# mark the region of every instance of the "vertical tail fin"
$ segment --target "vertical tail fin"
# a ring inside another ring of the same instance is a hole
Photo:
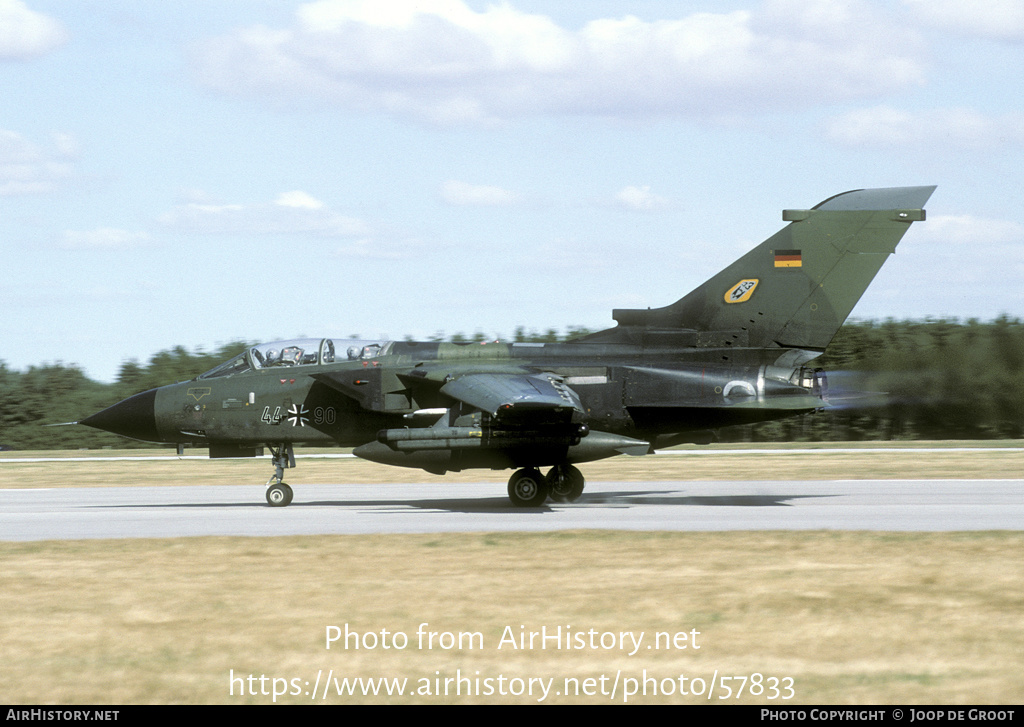
[[[784,210],[783,219],[791,223],[677,302],[663,308],[642,310],[617,310],[612,313],[619,326],[635,326],[647,329],[730,333],[739,345],[755,347],[775,346],[824,350],[913,221],[925,220],[924,206],[935,186],[856,190],[837,195],[808,210]],[[714,346],[715,335],[700,337]]]

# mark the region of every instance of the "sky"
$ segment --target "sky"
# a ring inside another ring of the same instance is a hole
[[[441,0],[174,0],[170,2],[43,0],[0,0],[0,360],[13,369],[58,362],[78,366],[93,379],[112,382],[123,364],[179,345],[208,351],[235,340],[264,341],[301,337],[423,338],[458,333],[509,337],[518,328],[611,327],[611,309],[670,304],[782,226],[781,209],[809,207],[841,191],[871,187],[937,185],[924,223],[916,223],[853,312],[853,319],[1024,317],[1024,212],[1024,2],[1018,0],[591,0],[580,2]]]

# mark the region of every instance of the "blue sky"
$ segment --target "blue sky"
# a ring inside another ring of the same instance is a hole
[[[1024,218],[1019,200],[1024,189],[1024,4],[1018,0],[810,0],[514,2],[415,0],[178,0],[171,2],[0,0],[0,307],[0,359],[16,369],[53,361],[78,364],[93,378],[112,381],[122,363],[177,345],[210,349],[235,339],[268,340],[301,336],[426,337],[441,332],[508,336],[517,328],[610,327],[612,307],[660,306],[672,302],[781,226],[781,209],[808,207],[840,191],[873,186],[939,185],[928,206],[929,220],[913,228],[853,313],[855,319],[1024,316]]]

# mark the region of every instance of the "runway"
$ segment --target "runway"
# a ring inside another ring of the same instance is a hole
[[[296,487],[294,502],[284,509],[266,505],[263,486],[214,486],[0,490],[0,541],[20,541],[233,535],[237,536],[508,531],[539,532],[578,529],[657,531],[801,530],[805,529],[919,531],[1024,530],[1024,480],[823,480],[819,481],[663,482],[589,482],[582,498],[573,504],[552,504],[536,509],[512,508],[501,484],[440,484],[306,485]]]

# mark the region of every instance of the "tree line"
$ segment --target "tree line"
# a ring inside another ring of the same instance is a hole
[[[829,399],[841,405],[805,417],[721,430],[721,441],[817,441],[1023,438],[1024,434],[1024,321],[1003,316],[991,321],[931,319],[850,322],[842,327],[825,354],[812,363],[828,372]],[[76,365],[46,364],[15,372],[0,360],[0,447],[15,449],[63,449],[146,446],[81,426],[43,426],[79,420],[135,393],[169,383],[191,379],[253,345],[239,340],[209,352],[187,350],[181,346],[154,354],[147,363],[124,361],[114,383],[93,382]],[[572,327],[565,331],[516,329],[510,340],[543,342],[563,340],[588,333],[586,328]],[[470,335],[438,333],[432,340],[481,341],[497,338],[478,332]]]

